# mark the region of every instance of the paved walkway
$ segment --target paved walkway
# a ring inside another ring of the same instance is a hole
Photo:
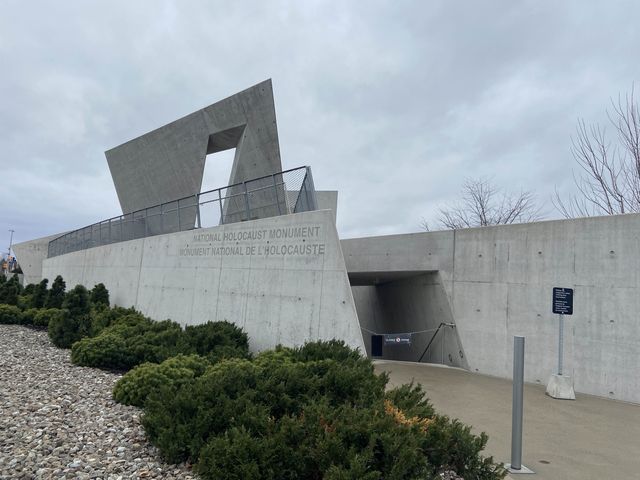
[[[545,386],[526,384],[524,391],[524,429],[522,464],[536,471],[536,475],[513,475],[509,478],[566,480],[640,479],[640,406],[579,394],[575,401],[557,400],[545,396]],[[376,361],[376,370],[389,372],[392,385],[407,383],[413,379],[422,384],[437,411],[459,419],[473,426],[475,432],[485,431],[489,436],[486,452],[497,461],[510,462],[512,381],[477,374],[457,369],[431,365],[399,362]]]

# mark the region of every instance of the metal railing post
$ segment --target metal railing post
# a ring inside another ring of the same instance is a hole
[[[201,228],[201,216],[199,199],[199,195],[197,194],[193,197],[195,197],[196,207],[196,222],[197,228]]]
[[[245,200],[246,216],[246,221],[250,220],[250,208],[248,191],[246,182],[243,182]]]
[[[305,191],[307,198],[307,202],[309,211],[317,210],[317,204],[315,196],[315,188],[311,171],[310,167],[307,166],[306,169],[305,184],[306,182]],[[312,190],[311,199],[309,197],[309,190]]]
[[[180,210],[180,200],[178,200],[177,203],[176,207],[177,209],[177,217],[178,227],[178,231],[182,231],[181,227]]]
[[[220,224],[224,224],[224,215],[223,210],[221,193],[221,189],[218,189],[219,202],[220,216]]]
[[[278,209],[278,214],[280,215],[282,214],[280,205],[279,200],[278,191],[275,174],[273,174],[272,177],[274,188],[276,198],[276,202]],[[286,196],[286,191],[285,194]]]

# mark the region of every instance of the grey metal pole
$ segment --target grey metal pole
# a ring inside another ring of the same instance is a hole
[[[514,336],[513,382],[512,415],[512,431],[511,454],[511,468],[519,471],[522,467],[522,436],[523,414],[523,387],[524,365],[524,357],[525,337],[519,336]]]
[[[559,324],[559,335],[558,358],[558,375],[562,376],[563,368],[563,348],[564,326],[564,315],[560,313]]]
[[[12,244],[12,240],[14,232],[14,230],[13,229],[9,229],[10,235],[9,253],[10,256],[11,254]]]
[[[246,182],[243,182],[244,190],[245,203],[246,213],[246,221],[250,220],[250,210],[249,195],[247,187]]]

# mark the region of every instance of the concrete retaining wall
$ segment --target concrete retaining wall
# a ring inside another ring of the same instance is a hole
[[[482,373],[510,378],[512,371],[512,344],[514,335],[526,335],[525,381],[545,384],[556,367],[558,316],[551,313],[551,295],[553,286],[575,288],[574,315],[565,317],[565,373],[574,376],[575,391],[640,403],[640,261],[640,215],[624,215],[450,231],[342,240],[348,272],[395,272],[437,269],[441,277],[470,369]]]
[[[43,262],[47,257],[49,242],[65,233],[61,233],[25,242],[14,244],[12,248],[21,267],[24,273],[23,284],[36,283],[40,282],[44,278],[42,275],[42,268]],[[51,283],[54,278],[49,278]]]
[[[133,306],[156,320],[170,318],[184,325],[201,323],[210,320],[228,320],[244,328],[250,336],[251,348],[255,351],[273,347],[278,344],[299,345],[308,340],[340,338],[364,352],[364,346],[340,245],[331,211],[322,210],[152,237],[104,246],[54,257],[43,262],[43,276],[49,278],[61,274],[69,286],[81,283],[89,288],[102,281],[109,290],[113,303],[123,306]]]

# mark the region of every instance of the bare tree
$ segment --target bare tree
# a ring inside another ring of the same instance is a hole
[[[572,138],[572,153],[580,168],[579,174],[574,173],[574,181],[580,194],[563,199],[557,189],[553,198],[553,204],[560,213],[567,218],[582,216],[607,215],[640,212],[640,114],[632,85],[631,92],[622,97],[618,96],[617,101],[611,100],[612,110],[607,112],[609,123],[613,126],[615,141],[611,142],[607,136],[606,129],[598,125],[586,125],[583,119],[579,120],[575,138]]]
[[[448,229],[455,229],[503,224],[522,223],[541,219],[540,208],[536,206],[535,197],[531,192],[523,191],[516,195],[505,192],[498,188],[487,178],[467,179],[463,186],[461,200],[455,204],[440,208],[439,221],[442,226]]]

